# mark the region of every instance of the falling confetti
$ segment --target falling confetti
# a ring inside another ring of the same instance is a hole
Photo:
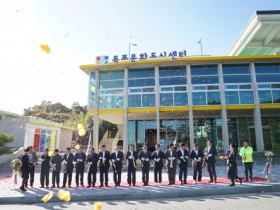
[[[48,55],[51,51],[50,47],[46,44],[41,44],[40,46],[42,51],[45,51]]]
[[[44,196],[41,200],[45,203],[47,203],[53,196],[53,192],[49,192],[48,194]]]
[[[101,210],[102,209],[102,205],[100,203],[96,203],[93,205],[94,209],[95,210]]]

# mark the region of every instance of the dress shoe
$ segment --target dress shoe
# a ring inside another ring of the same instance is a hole
[[[68,185],[69,188],[71,188],[71,185]]]
[[[51,188],[55,188],[54,184],[53,186],[52,184]]]
[[[65,184],[64,186],[63,184],[62,188],[66,188]]]
[[[58,188],[60,188],[59,184],[57,187]]]
[[[76,188],[80,187],[78,186],[80,185],[76,185]]]
[[[131,184],[128,185],[131,186]]]
[[[240,185],[242,185],[242,179],[240,179]]]
[[[115,184],[114,187],[117,187],[119,185]]]
[[[49,186],[46,186],[46,188],[49,188]]]
[[[249,178],[250,182],[253,182],[253,179],[251,177],[250,180]]]
[[[92,185],[88,185],[87,188],[90,188],[91,186]]]
[[[95,184],[92,184],[92,187],[95,187]]]
[[[104,187],[104,185],[102,184],[98,187]]]
[[[40,186],[39,188],[44,188],[44,186]]]
[[[81,183],[81,187],[84,187],[83,183],[82,185]]]
[[[235,184],[233,183],[228,186],[235,186]]]
[[[213,181],[208,181],[208,183],[213,183]]]
[[[23,187],[18,188],[22,191],[28,191]]]
[[[136,186],[134,183],[133,186]]]
[[[109,187],[108,184],[105,184],[106,187]]]
[[[143,185],[144,186],[146,186],[145,182]]]

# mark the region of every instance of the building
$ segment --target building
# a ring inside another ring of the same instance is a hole
[[[98,120],[102,119],[117,124],[123,141],[124,151],[128,149],[128,144],[133,144],[137,146],[147,143],[151,146],[158,142],[164,147],[169,143],[189,142],[191,149],[196,142],[204,146],[207,139],[212,139],[221,153],[228,148],[229,143],[241,144],[243,140],[249,140],[253,147],[257,151],[271,150],[280,146],[280,138],[278,134],[280,127],[280,55],[258,55],[240,56],[216,56],[198,57],[176,56],[157,58],[152,54],[153,59],[143,59],[143,55],[140,55],[141,59],[135,60],[133,54],[130,60],[105,64],[79,66],[83,71],[89,75],[89,112],[94,118],[94,147],[98,147]],[[278,21],[274,26],[280,29],[280,21]],[[114,61],[119,60],[115,56]],[[272,30],[269,26],[267,30]]]
[[[71,146],[72,137],[74,129],[64,126],[61,124],[41,119],[31,117],[27,117],[9,112],[0,111],[0,132],[14,135],[14,139],[12,142],[5,145],[7,147],[22,147],[33,146],[35,152],[42,152],[47,147],[52,151],[57,148],[60,150],[64,150],[66,147]]]

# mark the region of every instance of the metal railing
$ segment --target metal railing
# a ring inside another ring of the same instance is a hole
[[[99,143],[99,149],[103,144],[104,146],[107,142],[109,138],[109,131],[107,130],[102,139]]]

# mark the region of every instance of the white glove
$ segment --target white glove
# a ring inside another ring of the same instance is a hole
[[[196,158],[193,159],[197,162],[198,162],[198,159]]]
[[[115,161],[113,158],[112,160],[113,164]]]
[[[160,158],[157,158],[158,163],[160,160]]]
[[[142,161],[146,160],[144,159],[146,158],[141,158]]]
[[[207,152],[204,152],[204,155],[207,155]]]
[[[105,161],[107,159],[105,158],[101,158]]]
[[[56,165],[57,164],[52,164],[52,167],[55,167]]]
[[[154,157],[154,161],[157,161],[156,157],[155,159]]]
[[[185,156],[185,159],[188,159],[188,156]]]
[[[120,158],[116,158],[117,161],[120,161]]]
[[[99,157],[100,161],[102,158],[103,157]]]
[[[91,162],[87,163],[90,165],[93,163]]]
[[[184,159],[184,157],[182,156],[179,158]]]
[[[134,159],[134,157],[132,156],[130,156],[129,159]]]
[[[201,161],[201,157],[199,157],[198,160],[199,163]]]
[[[208,154],[208,157],[211,157],[212,155],[213,154]]]
[[[147,158],[146,157],[146,161],[149,161],[151,159]]]
[[[168,160],[172,160],[171,156],[170,158],[169,156]]]

